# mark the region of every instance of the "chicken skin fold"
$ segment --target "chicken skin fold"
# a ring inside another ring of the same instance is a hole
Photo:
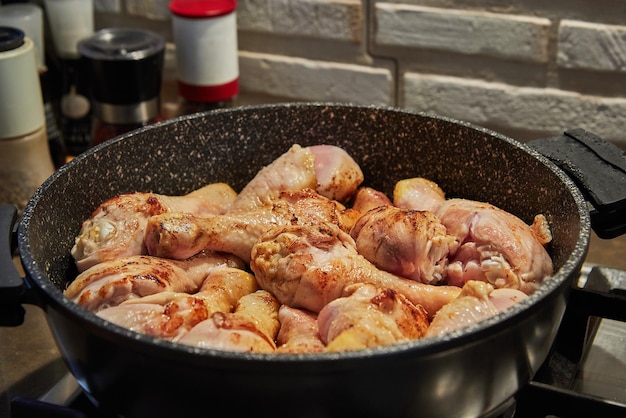
[[[317,318],[317,314],[305,310],[293,308],[286,305],[282,305],[279,309],[279,315],[280,329],[277,338],[277,353],[304,353],[323,352],[325,349],[325,345],[320,336]]]
[[[244,352],[274,352],[276,348],[275,339],[280,326],[278,318],[278,312],[280,305],[271,293],[261,290],[241,297],[233,313],[215,313],[208,319],[199,323],[195,326],[178,341],[181,343],[206,348]]]
[[[463,287],[461,292],[457,298],[446,305],[439,310],[433,319],[425,334],[426,337],[439,335],[453,331],[471,325],[498,314],[513,305],[525,299],[527,295],[519,290],[513,289],[494,289],[492,285],[481,281],[468,281]]]

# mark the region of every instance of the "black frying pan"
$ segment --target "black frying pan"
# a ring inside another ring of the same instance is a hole
[[[500,134],[453,119],[388,108],[321,104],[288,104],[238,108],[182,117],[138,130],[91,149],[57,171],[33,196],[18,223],[17,244],[26,275],[25,283],[5,264],[2,271],[9,283],[2,292],[3,312],[14,312],[26,301],[34,301],[45,310],[48,323],[67,366],[88,395],[104,409],[127,416],[207,416],[226,410],[230,416],[317,417],[338,416],[433,417],[478,416],[498,413],[508,399],[531,379],[550,352],[574,281],[577,277],[587,251],[592,218],[599,234],[614,236],[624,232],[624,194],[616,199],[601,192],[581,192],[578,188],[594,182],[579,169],[575,181],[535,149],[540,148],[564,168],[571,163],[557,155],[565,142],[574,142],[575,155],[583,155],[585,168],[600,163],[604,172],[616,171],[623,191],[625,185],[623,152],[589,151],[607,145],[581,130],[528,146]],[[172,195],[183,194],[210,182],[225,181],[239,191],[258,171],[288,149],[294,142],[303,146],[325,143],[339,145],[348,151],[362,167],[368,185],[391,194],[396,180],[421,175],[437,182],[448,195],[491,202],[530,223],[538,212],[547,216],[554,237],[549,249],[556,268],[555,276],[523,302],[489,320],[440,337],[355,352],[296,355],[245,354],[199,349],[141,335],[110,323],[65,298],[62,291],[77,273],[69,252],[82,223],[101,202],[121,192],[148,191]],[[616,160],[607,166],[606,155]],[[594,204],[590,218],[588,202]]]

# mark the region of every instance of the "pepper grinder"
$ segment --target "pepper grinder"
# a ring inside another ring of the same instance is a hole
[[[38,74],[33,41],[19,29],[11,27],[0,27],[0,179],[0,203],[14,204],[21,212],[38,187],[54,172],[54,166],[51,158],[46,131],[43,98]]]
[[[172,14],[173,36],[176,49],[177,73],[177,82],[179,95],[183,100],[181,113],[186,114],[227,106],[239,92],[239,72],[236,15],[236,0],[174,0],[168,5]]]
[[[114,137],[160,120],[160,94],[165,44],[165,38],[151,31],[134,28],[123,28],[119,27],[100,30],[92,36],[79,42],[78,46],[89,80],[94,113],[93,145],[99,144]]]

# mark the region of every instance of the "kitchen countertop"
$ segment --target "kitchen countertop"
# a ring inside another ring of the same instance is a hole
[[[26,314],[24,323],[17,327],[0,327],[0,417],[10,417],[10,400],[17,396],[37,398],[44,394],[61,378],[66,374],[67,370],[49,330],[43,311],[37,306],[25,305]],[[610,240],[603,240],[592,234],[588,255],[586,263],[602,265],[626,270],[626,235]],[[267,97],[252,97],[234,104],[258,104],[267,102]],[[15,262],[17,268],[21,271],[21,267],[16,257]]]

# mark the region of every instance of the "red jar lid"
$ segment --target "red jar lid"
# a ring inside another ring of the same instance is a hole
[[[201,18],[214,17],[228,14],[232,12],[236,9],[236,0],[174,0],[168,5],[171,12],[178,16],[189,18]]]

